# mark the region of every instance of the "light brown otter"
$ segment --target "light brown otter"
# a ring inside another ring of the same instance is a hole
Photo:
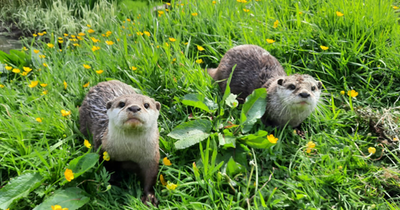
[[[293,127],[298,127],[313,111],[316,107],[321,93],[322,83],[316,80],[311,76],[306,74],[302,75],[298,74],[287,76],[283,68],[277,59],[264,49],[255,45],[240,45],[227,51],[221,60],[219,66],[215,69],[208,69],[208,73],[213,79],[217,81],[222,91],[225,91],[227,82],[234,66],[236,65],[232,77],[230,85],[231,93],[238,94],[238,98],[239,102],[243,103],[246,97],[252,93],[255,88],[267,88],[267,104],[266,111],[262,119],[264,124],[273,126],[282,127],[288,124]]]
[[[160,103],[151,98],[140,94],[136,94],[132,87],[117,80],[102,82],[91,88],[84,100],[79,110],[80,114],[80,130],[88,139],[91,134],[94,142],[94,148],[97,149],[101,146],[101,155],[105,150],[109,155],[111,160],[105,163],[107,170],[115,171],[120,169],[136,173],[142,178],[142,182],[144,189],[144,195],[141,200],[145,203],[149,201],[155,206],[157,203],[153,188],[156,182],[158,172],[159,154],[159,134],[157,122],[161,105]]]

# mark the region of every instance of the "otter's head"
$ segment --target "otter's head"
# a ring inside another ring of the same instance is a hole
[[[287,76],[279,78],[276,81],[277,84],[276,89],[276,94],[283,108],[287,108],[289,110],[296,110],[297,112],[308,111],[311,113],[316,107],[320,97],[322,85],[321,81],[317,81],[311,76],[306,74],[302,75],[296,74],[295,75]]]
[[[159,115],[159,111],[161,107],[160,103],[149,97],[143,95],[137,94],[132,95],[126,95],[118,97],[110,101],[106,104],[108,118],[109,118],[109,125],[119,129],[128,130],[148,130],[146,129],[157,127],[157,120]]]

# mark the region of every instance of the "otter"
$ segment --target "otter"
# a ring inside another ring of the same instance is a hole
[[[159,134],[157,122],[161,104],[148,96],[137,94],[131,86],[116,80],[101,82],[91,88],[85,97],[79,110],[80,118],[80,130],[85,137],[92,136],[95,150],[101,147],[100,151],[102,155],[106,151],[110,157],[110,161],[104,161],[107,170],[112,171],[123,170],[138,174],[141,178],[144,191],[144,195],[141,199],[143,203],[151,202],[155,207],[157,204],[157,200],[155,196],[153,187],[157,180],[159,157]]]
[[[243,104],[246,97],[252,93],[255,88],[267,88],[267,102],[266,111],[261,121],[268,126],[283,127],[287,124],[296,129],[315,109],[319,100],[322,86],[322,82],[315,80],[312,76],[305,74],[296,74],[288,76],[277,59],[264,49],[255,45],[239,45],[228,50],[221,60],[217,68],[207,69],[208,73],[219,85],[221,90],[225,91],[228,79],[234,66],[236,65],[230,83],[231,93],[238,95],[238,101]]]

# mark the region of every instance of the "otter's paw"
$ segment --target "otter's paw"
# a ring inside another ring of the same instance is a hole
[[[150,202],[153,206],[157,207],[158,206],[158,202],[154,194],[153,193],[149,193],[149,194],[146,195],[148,196],[144,195],[141,199],[142,201],[146,206],[150,206],[149,205],[148,203]]]

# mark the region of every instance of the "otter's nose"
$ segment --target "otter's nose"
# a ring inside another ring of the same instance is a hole
[[[303,92],[299,94],[302,98],[307,98],[311,95],[310,94],[306,92]]]
[[[135,105],[130,107],[129,106],[128,110],[134,113],[135,113],[141,110],[142,109],[138,106]]]

